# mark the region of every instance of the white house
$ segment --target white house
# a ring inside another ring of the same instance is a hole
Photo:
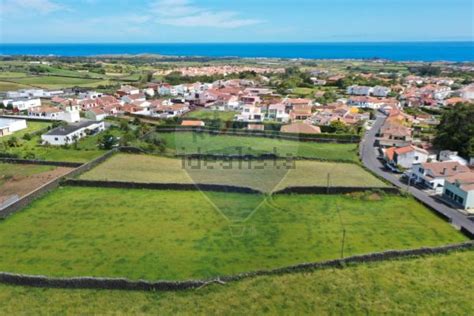
[[[444,162],[445,161],[456,161],[462,165],[466,166],[467,164],[468,166],[468,161],[465,159],[459,156],[457,152],[446,150],[442,151],[441,150],[438,156],[438,161]]]
[[[265,119],[265,115],[262,111],[262,108],[258,106],[248,104],[250,105],[243,105],[241,114],[236,116],[236,121],[249,122],[261,122]]]
[[[38,98],[34,99],[22,98],[23,99],[9,100],[6,105],[11,105],[13,108],[18,110],[19,111],[23,111],[28,110],[35,107],[41,106],[41,100]]]
[[[414,164],[410,176],[412,183],[417,183],[427,187],[434,190],[438,194],[442,193],[445,181],[449,177],[462,173],[467,172],[471,172],[469,168],[460,164],[457,162],[432,162],[428,163]]]
[[[290,117],[289,113],[286,112],[286,107],[283,103],[280,103],[276,104],[271,104],[268,108],[267,119],[272,120],[279,122],[283,122],[285,123],[289,121]]]
[[[22,130],[27,128],[27,124],[25,119],[20,119],[0,118],[0,137],[4,136],[9,135],[17,131]]]
[[[57,121],[64,121],[70,123],[80,122],[80,115],[78,110],[73,106],[67,106],[64,110],[56,107],[48,106],[41,106],[29,109],[28,114],[29,117],[39,118],[48,120]]]
[[[463,99],[474,100],[474,84],[470,84],[472,85],[469,85],[460,90],[460,95]]]
[[[78,140],[87,136],[95,134],[105,130],[105,126],[104,122],[92,121],[88,121],[55,128],[46,133],[41,136],[43,144],[58,145],[62,145],[71,144]]]
[[[474,172],[464,172],[453,176],[446,179],[444,188],[443,193],[443,197],[451,201],[455,204],[465,209],[474,209]]]
[[[105,94],[95,91],[88,91],[86,92],[82,92],[78,94],[79,99],[92,99],[92,100],[100,98]]]
[[[391,89],[387,87],[381,86],[374,86],[372,90],[372,95],[378,97],[387,97],[388,95],[391,91]]]
[[[371,87],[365,86],[352,85],[347,88],[347,94],[352,95],[356,95],[367,96],[371,94],[373,89]]]
[[[396,166],[400,166],[404,168],[411,168],[413,164],[420,163],[424,163],[428,160],[429,154],[427,151],[421,148],[413,146],[407,146],[405,147],[390,147],[385,150],[385,155],[387,162],[391,163],[391,164]]]

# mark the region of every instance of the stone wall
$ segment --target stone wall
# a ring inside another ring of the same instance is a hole
[[[233,275],[216,277],[212,279],[202,280],[166,281],[154,281],[138,280],[136,281],[123,278],[76,277],[66,278],[59,278],[43,276],[16,274],[4,272],[0,272],[0,283],[15,285],[51,288],[80,289],[99,289],[157,291],[178,291],[198,288],[213,283],[219,283],[236,281],[258,276],[273,275],[279,275],[331,268],[343,268],[348,265],[399,259],[404,258],[447,253],[453,251],[469,250],[474,249],[474,241],[464,243],[431,248],[422,248],[407,250],[393,250],[362,255],[313,263],[304,263],[286,267],[269,270],[261,270]]]
[[[53,166],[64,167],[75,168],[79,167],[83,165],[82,163],[66,162],[54,161],[50,161],[31,159],[27,159],[7,158],[0,158],[0,162],[3,163],[25,164],[44,165]]]

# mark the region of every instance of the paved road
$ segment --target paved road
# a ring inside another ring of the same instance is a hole
[[[360,154],[364,165],[369,169],[378,175],[384,178],[393,184],[410,193],[416,198],[429,206],[446,217],[450,219],[451,223],[456,226],[462,228],[472,236],[474,236],[474,222],[470,220],[467,216],[435,199],[430,196],[425,192],[401,182],[397,176],[392,173],[385,171],[381,162],[377,158],[378,153],[377,149],[374,145],[375,141],[375,136],[385,120],[385,116],[379,113],[375,122],[372,127],[363,138],[360,145]]]

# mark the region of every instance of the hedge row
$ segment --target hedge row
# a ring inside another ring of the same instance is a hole
[[[284,133],[276,131],[263,131],[241,130],[237,130],[233,129],[229,130],[219,130],[203,127],[173,126],[156,126],[155,129],[158,132],[170,133],[173,132],[187,132],[206,133],[219,135],[242,136],[257,137],[276,138],[288,140],[294,140],[312,142],[324,142],[347,143],[358,143],[361,139],[360,135],[350,134],[330,134],[326,133],[316,134],[300,134]]]
[[[28,159],[8,158],[0,158],[0,162],[4,163],[25,164],[45,165],[62,167],[66,167],[75,168],[79,167],[84,164],[80,163],[67,162],[53,161],[40,160],[32,159]]]
[[[235,275],[217,277],[212,279],[202,280],[168,281],[151,281],[141,280],[135,281],[124,278],[75,277],[71,278],[58,278],[43,276],[16,274],[4,272],[0,272],[0,283],[23,286],[43,287],[48,288],[83,289],[102,289],[125,290],[160,291],[178,291],[198,288],[213,283],[221,283],[237,281],[252,277],[270,275],[279,275],[331,268],[343,268],[350,264],[360,264],[420,256],[432,255],[464,250],[474,249],[474,241],[464,243],[431,248],[422,248],[407,250],[393,250],[331,260],[320,262],[304,263],[286,267],[268,270],[261,270],[242,273]]]

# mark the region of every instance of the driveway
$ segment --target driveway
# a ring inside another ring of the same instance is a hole
[[[472,236],[474,236],[474,222],[470,220],[467,216],[452,208],[432,197],[427,193],[412,186],[409,186],[405,183],[401,182],[397,176],[385,170],[384,169],[382,162],[377,159],[378,151],[377,147],[374,146],[376,133],[378,132],[384,121],[386,116],[378,112],[376,120],[372,127],[363,138],[360,144],[360,156],[363,163],[366,167],[376,174],[390,182],[401,189],[410,193],[417,199],[430,207],[449,219],[452,224],[463,229]]]

